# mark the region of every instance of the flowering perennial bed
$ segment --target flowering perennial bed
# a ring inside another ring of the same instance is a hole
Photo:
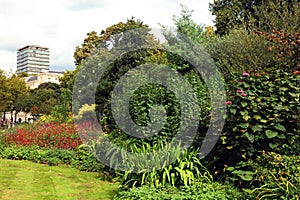
[[[36,146],[54,149],[76,149],[82,142],[77,132],[74,124],[67,124],[51,123],[49,124],[40,124],[34,125],[36,126],[32,128],[24,127],[17,127],[13,133],[7,133],[3,134],[3,139],[6,144],[14,144],[18,146]]]

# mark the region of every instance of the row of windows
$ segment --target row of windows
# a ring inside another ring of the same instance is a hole
[[[18,55],[22,54],[31,53],[39,53],[47,55],[49,55],[50,51],[40,50],[25,50],[23,51],[18,51],[17,53]]]
[[[34,63],[39,64],[42,63],[40,64],[48,63],[49,65],[50,61],[48,60],[40,60],[42,59],[36,60],[31,59],[29,60],[25,60],[19,61],[18,60],[17,65],[25,63]]]
[[[36,54],[27,54],[29,55],[19,56],[18,55],[17,60],[19,60],[23,59],[36,57],[40,58],[49,59],[49,56],[42,55]]]
[[[46,62],[36,61],[30,60],[32,61],[29,61],[17,63],[17,66],[26,65],[33,65],[37,66],[42,65],[50,65],[50,62]]]
[[[17,70],[18,73],[27,72],[36,73],[40,73],[44,70],[42,69],[29,69],[25,68],[27,69]]]
[[[26,58],[31,57],[38,57],[45,58],[49,58],[49,55],[35,54],[31,53],[33,54],[27,54],[19,56],[17,56],[17,60]]]
[[[37,67],[33,66],[27,67],[21,66],[23,67],[18,67],[17,70],[21,70],[25,69],[32,68],[40,69],[49,70],[49,66],[41,66]]]
[[[32,60],[39,61],[37,60],[47,61],[50,59],[48,58],[34,57],[26,57],[28,58],[19,59],[16,61],[20,62],[28,60]]]
[[[17,54],[17,57],[20,57],[28,55],[35,54],[45,56],[50,56],[50,54],[49,53],[37,52],[25,52],[27,53],[23,53]]]
[[[40,67],[32,66],[27,66],[23,67],[25,66],[19,66],[21,67],[17,67],[18,72],[20,70],[24,70],[29,68],[33,68],[40,69],[49,70],[49,66],[38,66]]]

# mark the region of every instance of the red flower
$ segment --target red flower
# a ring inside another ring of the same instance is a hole
[[[50,148],[69,149],[76,149],[82,143],[78,135],[74,124],[46,124],[42,125],[38,125],[34,127],[34,129],[17,128],[15,132],[11,134],[4,134],[3,136],[5,141],[9,144],[15,144],[21,146],[33,146],[37,145],[37,146]]]

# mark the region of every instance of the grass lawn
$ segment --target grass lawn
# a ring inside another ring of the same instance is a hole
[[[52,199],[79,199],[88,200],[93,199],[102,200],[111,199],[118,186],[119,185],[102,181],[96,178],[97,173],[81,172],[75,169],[64,166],[51,166],[38,164],[27,161],[19,161],[0,159],[0,200],[9,199],[17,200]]]

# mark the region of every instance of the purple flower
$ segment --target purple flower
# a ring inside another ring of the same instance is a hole
[[[244,96],[248,96],[244,93],[242,93],[241,96],[246,97]]]
[[[244,77],[249,77],[251,75],[249,73],[245,72],[243,74]]]

